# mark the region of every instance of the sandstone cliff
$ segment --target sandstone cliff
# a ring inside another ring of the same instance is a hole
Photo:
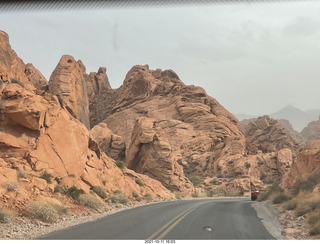
[[[58,64],[52,74],[49,80],[49,92],[57,96],[62,107],[66,109],[73,117],[79,119],[88,129],[90,128],[89,111],[89,105],[86,87],[86,81],[83,72],[83,68],[72,56],[68,55],[63,55]]]
[[[296,158],[292,168],[284,177],[282,182],[280,186],[285,189],[288,194],[292,194],[293,188],[295,184],[300,181],[305,181],[311,176],[316,176],[316,175],[320,176],[320,140],[315,140],[306,145],[301,151]]]

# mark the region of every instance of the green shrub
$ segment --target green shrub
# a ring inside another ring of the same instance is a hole
[[[100,197],[103,199],[107,198],[107,193],[103,187],[99,186],[94,186],[91,188],[93,192],[94,192]]]
[[[194,186],[199,186],[202,182],[202,180],[200,176],[194,175],[189,175],[187,176],[188,178]]]
[[[39,177],[41,178],[45,180],[46,180],[47,183],[50,184],[53,182],[51,181],[52,175],[46,171],[44,171],[42,175]]]
[[[20,85],[22,87],[24,87],[24,85],[20,80],[12,78],[11,83],[14,83]]]
[[[66,186],[56,185],[54,188],[54,193],[58,193],[57,192],[67,195],[68,195],[68,188]]]
[[[0,223],[10,223],[12,220],[12,215],[10,211],[0,208]]]
[[[135,181],[139,186],[144,186],[145,185],[141,179],[140,178],[136,178]]]
[[[289,198],[285,193],[281,192],[282,193],[278,193],[274,195],[272,200],[273,204],[280,204],[288,201],[289,199]]]
[[[47,222],[52,223],[57,221],[59,217],[59,215],[58,213],[50,204],[41,202],[33,202],[28,205],[28,211],[31,215],[32,216],[44,222]]]
[[[73,187],[68,188],[67,193],[67,195],[71,197],[72,198],[77,201],[79,200],[80,192],[76,186],[71,186]]]
[[[116,161],[115,163],[117,166],[118,167],[121,169],[124,169],[125,167],[125,163],[122,161],[118,161],[120,160]]]
[[[101,209],[103,205],[96,197],[91,194],[83,194],[79,196],[79,202],[80,204],[91,208],[97,210]]]
[[[111,203],[116,203],[127,204],[129,200],[128,197],[119,190],[115,192],[110,198],[110,200],[113,202]]]
[[[211,184],[216,185],[220,185],[223,183],[221,182],[215,178],[213,178],[210,182]]]
[[[11,192],[14,191],[18,191],[19,189],[19,183],[16,181],[14,181],[8,180],[6,183],[7,190]]]
[[[251,164],[247,162],[245,164],[245,168],[248,169],[251,167]]]
[[[148,201],[152,201],[153,199],[150,193],[148,193],[144,195],[143,198],[144,200]]]

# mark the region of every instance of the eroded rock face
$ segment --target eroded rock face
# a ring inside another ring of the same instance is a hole
[[[126,147],[125,143],[120,136],[117,135],[112,132],[105,123],[101,123],[91,128],[90,132],[92,136],[97,142],[102,151],[106,153],[107,155],[115,160],[119,160],[124,161],[125,157],[125,153]]]
[[[25,73],[30,83],[34,85],[37,89],[44,90],[45,90],[46,86],[48,85],[48,81],[46,79],[39,70],[38,70],[30,63],[29,63],[25,65]]]
[[[91,72],[89,75],[85,74],[86,84],[87,93],[90,101],[96,95],[102,94],[101,93],[104,91],[112,90],[110,85],[109,80],[106,73],[106,68],[104,67],[100,67],[97,73],[95,72]]]
[[[127,155],[126,166],[136,172],[149,175],[162,182],[166,186],[170,187],[174,191],[178,191],[187,195],[191,193],[194,189],[192,184],[184,175],[182,166],[177,163],[172,156],[172,149],[168,140],[163,130],[159,127],[154,119],[148,118],[139,118],[136,122],[135,126],[133,130],[132,139]]]
[[[241,131],[239,123],[234,116],[226,110],[214,99],[207,95],[204,89],[194,86],[186,86],[172,70],[161,71],[160,69],[153,71],[147,66],[135,66],[129,71],[123,84],[117,91],[117,96],[116,101],[105,121],[110,129],[123,138],[128,146],[130,145],[132,132],[134,128],[135,121],[141,117],[146,117],[154,119],[162,130],[168,141],[172,150],[172,158],[176,161],[180,158],[185,159],[190,158],[190,155],[203,155],[197,163],[197,168],[204,173],[210,174],[214,173],[213,163],[221,156],[228,156],[237,154],[242,155],[245,153],[245,138]],[[208,162],[207,157],[211,157]]]
[[[25,65],[22,60],[18,57],[14,50],[11,47],[9,42],[9,38],[8,34],[2,31],[0,31],[0,76],[1,80],[10,82],[13,78],[19,80],[25,84],[27,84],[28,80],[25,74]]]
[[[292,193],[293,187],[296,182],[303,181],[307,180],[310,176],[316,175],[320,175],[320,140],[315,140],[306,145],[299,153],[294,163],[292,168],[284,177],[282,182],[280,186],[289,194]]]
[[[272,119],[268,116],[264,116],[250,122],[245,128],[245,134],[248,139],[260,150],[264,153],[275,152],[281,149],[288,148],[295,154],[297,154],[300,148],[298,139],[293,136],[291,136],[281,123],[276,120]]]
[[[90,128],[89,113],[89,105],[86,87],[86,82],[84,77],[83,68],[72,56],[68,55],[63,55],[60,60],[58,64],[52,74],[49,80],[49,92],[57,96],[62,107],[66,109],[73,117],[79,120],[88,128]]]

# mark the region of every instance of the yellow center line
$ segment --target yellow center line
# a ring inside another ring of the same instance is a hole
[[[147,238],[148,240],[153,239],[159,234],[163,231],[165,231],[156,239],[160,239],[167,235],[178,223],[194,210],[206,202],[204,202],[191,207],[178,215],[166,224],[163,226],[157,231],[153,234]]]

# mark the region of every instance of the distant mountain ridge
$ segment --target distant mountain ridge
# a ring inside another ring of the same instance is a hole
[[[301,132],[311,121],[315,121],[319,119],[320,113],[320,109],[318,109],[303,111],[296,107],[292,105],[287,105],[287,106],[274,113],[268,115],[272,118],[280,120],[283,119],[288,120],[291,124],[294,130]],[[239,121],[246,119],[250,119],[261,116],[263,115],[252,116],[254,115],[240,114],[235,114],[235,115]]]

